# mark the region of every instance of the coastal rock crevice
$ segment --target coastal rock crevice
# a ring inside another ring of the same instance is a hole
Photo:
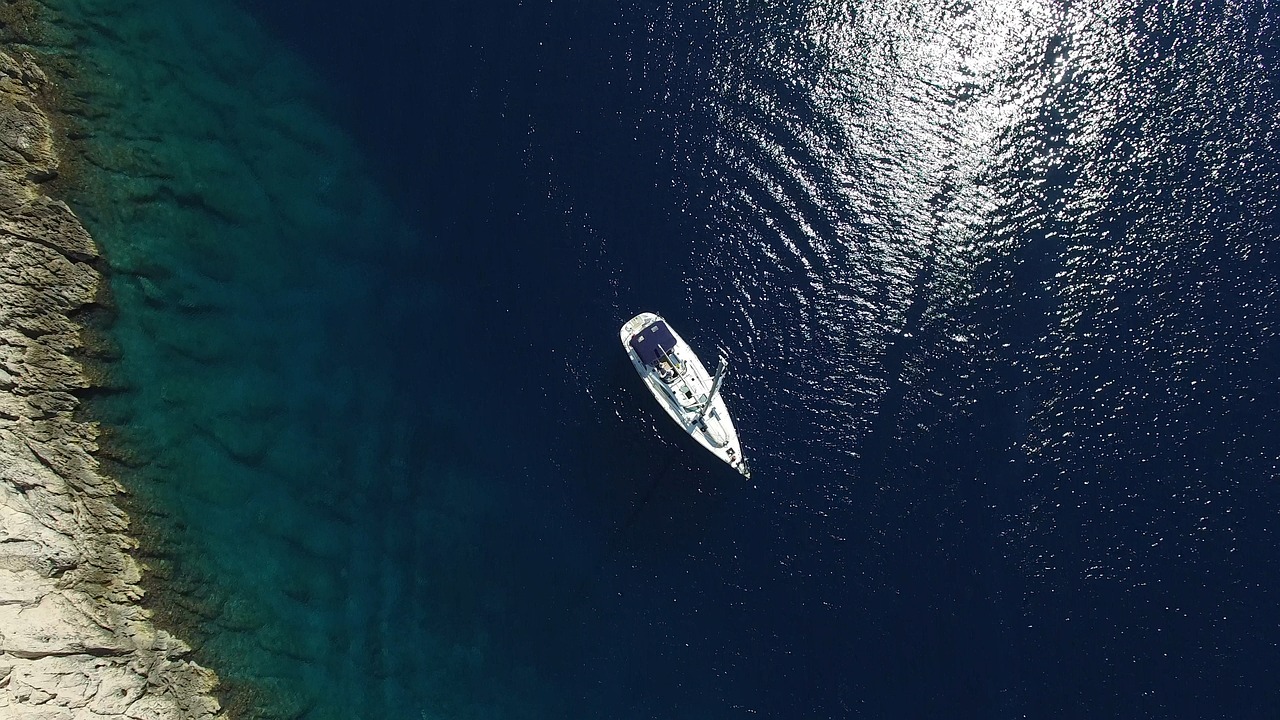
[[[67,205],[44,195],[39,184],[57,176],[58,161],[53,129],[38,100],[49,82],[29,55],[19,59],[0,51],[0,716],[9,719],[127,718],[141,720],[220,718],[219,704],[212,696],[217,676],[188,659],[190,647],[152,623],[148,612],[139,605],[141,568],[131,553],[137,544],[128,534],[129,518],[113,503],[122,486],[102,473],[96,459],[98,428],[75,418],[77,392],[91,385],[73,354],[81,349],[81,332],[68,314],[93,302],[101,279],[91,263],[98,256],[93,241]]]

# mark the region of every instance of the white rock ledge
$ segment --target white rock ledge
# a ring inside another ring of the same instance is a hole
[[[79,329],[67,313],[92,301],[101,278],[87,262],[97,257],[94,243],[67,205],[44,196],[37,184],[57,175],[58,163],[50,124],[37,102],[48,80],[28,55],[20,61],[0,51],[0,718],[7,720],[55,720],[128,718],[136,720],[205,719],[219,717],[219,704],[210,694],[218,681],[212,672],[184,659],[190,648],[154,625],[139,604],[141,570],[130,553],[136,542],[127,535],[129,518],[112,503],[121,486],[101,474],[95,459],[97,428],[72,418],[78,402],[72,391],[88,386],[80,365],[67,355],[80,346]]]

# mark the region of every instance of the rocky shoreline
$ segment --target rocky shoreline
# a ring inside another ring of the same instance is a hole
[[[68,315],[94,302],[101,278],[91,264],[98,255],[92,239],[65,203],[46,197],[40,185],[57,176],[58,160],[51,125],[38,100],[49,81],[28,55],[19,60],[0,51],[0,716],[9,719],[131,718],[137,720],[222,717],[218,701],[211,694],[218,681],[214,673],[188,660],[189,646],[151,623],[150,614],[139,605],[141,568],[130,553],[137,545],[128,533],[129,518],[113,503],[123,488],[102,473],[95,458],[97,427],[73,417],[79,401],[75,393],[90,386],[82,366],[72,358],[81,345],[81,329]]]

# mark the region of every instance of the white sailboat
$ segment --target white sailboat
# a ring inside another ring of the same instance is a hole
[[[750,474],[735,427],[719,391],[727,370],[727,362],[722,356],[714,377],[710,374],[690,347],[662,317],[645,311],[626,322],[621,328],[620,339],[638,373],[659,403],[673,419],[701,445],[747,478]]]

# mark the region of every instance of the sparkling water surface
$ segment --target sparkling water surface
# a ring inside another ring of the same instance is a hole
[[[1277,705],[1280,453],[1275,426],[1278,315],[1275,9],[1267,4],[1014,0],[966,2],[561,2],[316,4],[49,0],[54,32],[37,47],[76,68],[66,84],[81,174],[71,200],[103,247],[112,277],[112,386],[93,400],[148,541],[156,610],[182,623],[252,716],[324,718],[541,718],[1268,717]],[[750,484],[702,453],[652,405],[617,343],[617,326],[640,310],[662,312],[705,357],[723,350],[733,365],[725,393],[755,473]]]

